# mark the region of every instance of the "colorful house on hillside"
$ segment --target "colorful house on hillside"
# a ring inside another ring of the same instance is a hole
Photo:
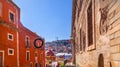
[[[43,44],[42,48],[38,49],[35,48],[33,43],[36,38],[42,38],[36,34],[25,27],[24,27],[20,21],[20,8],[11,0],[0,0],[0,67],[45,67],[45,52],[44,47],[45,47]]]
[[[45,55],[46,55],[45,60],[46,58],[46,64],[48,64],[57,59],[56,58],[56,57],[53,51],[52,52],[52,47],[50,46],[48,46],[48,50],[46,50]]]

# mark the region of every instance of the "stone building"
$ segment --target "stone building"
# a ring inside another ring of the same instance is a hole
[[[39,67],[37,66],[41,67],[45,67],[45,49],[44,51],[45,45],[43,45],[43,46],[41,49],[37,49],[35,48],[33,43],[36,38],[40,38],[43,39],[40,36],[26,28],[27,27],[24,27],[20,21],[20,8],[11,0],[0,0],[0,67]],[[39,43],[38,40],[37,42]]]
[[[78,67],[120,67],[120,0],[73,0],[72,17],[72,27],[71,38],[73,45],[73,61],[76,65]]]

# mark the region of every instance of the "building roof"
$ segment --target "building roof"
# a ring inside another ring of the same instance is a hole
[[[70,53],[57,53],[56,56],[68,55],[73,55]]]
[[[51,50],[47,50],[46,52],[46,56],[55,56],[54,52]]]
[[[20,8],[12,1],[14,0],[6,0],[9,2],[13,5],[20,10]]]

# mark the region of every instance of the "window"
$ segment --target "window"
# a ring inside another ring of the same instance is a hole
[[[9,11],[9,21],[11,22],[15,22],[15,14],[11,11]]]
[[[83,38],[82,36],[83,42],[83,51],[85,51],[86,45],[86,34],[83,30]]]
[[[80,51],[82,51],[82,30],[80,28]]]
[[[30,51],[26,51],[26,60],[29,61],[30,59]]]
[[[40,60],[42,60],[42,53],[40,53]]]
[[[14,41],[13,40],[13,34],[8,33],[8,40]]]
[[[0,1],[0,16],[2,16],[2,3]]]
[[[43,67],[42,63],[40,63],[40,67]]]
[[[81,28],[80,30],[80,51],[85,51],[86,45],[86,34]]]
[[[88,24],[88,46],[91,46],[93,43],[93,27],[92,20],[93,22],[92,17],[92,1],[91,1],[87,10],[87,14]]]
[[[30,67],[32,67],[32,62],[30,62]]]
[[[38,67],[38,63],[35,63],[35,67]]]
[[[14,55],[14,49],[8,48],[8,55]]]
[[[25,39],[26,45],[26,47],[29,48],[30,46],[30,39],[27,35]]]
[[[39,56],[38,55],[37,51],[36,53],[35,51],[35,57]]]

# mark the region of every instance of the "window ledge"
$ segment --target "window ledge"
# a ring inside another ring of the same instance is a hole
[[[95,45],[94,44],[90,46],[88,46],[87,51],[90,51],[95,49]]]

